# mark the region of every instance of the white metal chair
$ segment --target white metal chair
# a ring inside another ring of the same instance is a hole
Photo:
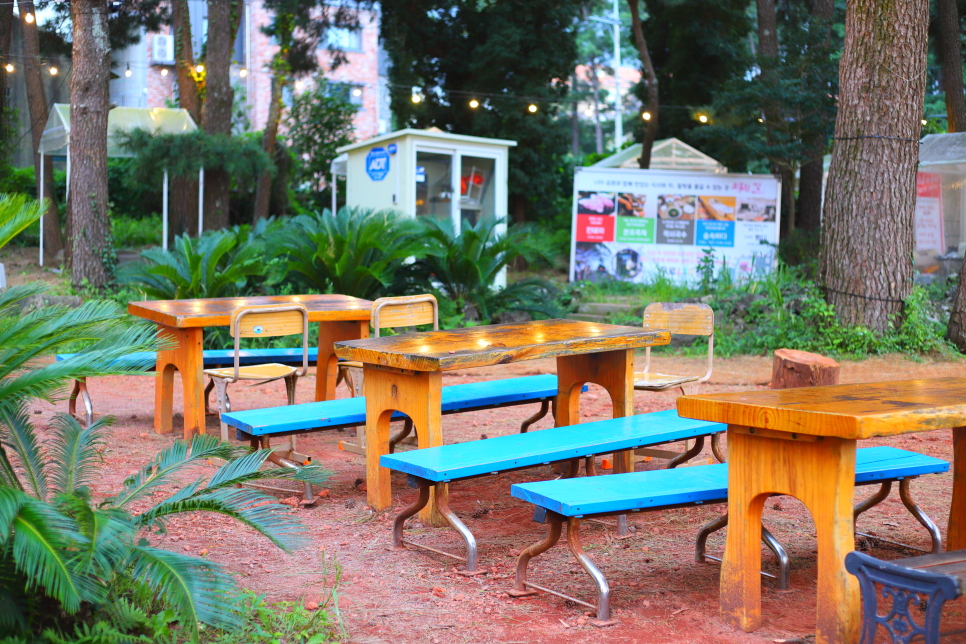
[[[257,381],[268,382],[281,379],[285,380],[289,406],[295,403],[296,380],[308,372],[308,312],[304,306],[296,304],[280,305],[263,305],[240,307],[231,314],[230,331],[234,341],[234,367],[208,369],[203,372],[212,379],[217,395],[219,417],[230,410],[230,402],[227,393],[227,385],[240,381]],[[276,363],[240,366],[240,341],[242,337],[275,337],[302,334],[303,361],[301,368]],[[228,441],[228,426],[221,421],[221,439]],[[290,447],[294,450],[294,436]]]
[[[381,298],[373,302],[371,309],[370,323],[374,337],[379,338],[381,330],[412,327],[431,324],[434,330],[438,330],[438,302],[432,294]],[[363,378],[362,363],[354,361],[341,361],[339,365],[339,380],[345,380],[354,398],[363,394]],[[340,448],[354,453],[366,454],[364,428],[358,428],[356,432],[356,442],[340,441]],[[411,434],[413,427],[412,421],[406,418],[403,430],[391,438],[389,448],[391,454],[399,442]]]

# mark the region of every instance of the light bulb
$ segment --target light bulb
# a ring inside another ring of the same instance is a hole
[[[9,63],[5,66],[5,70],[9,73],[15,72],[14,71],[14,66],[10,63]]]
[[[295,82],[295,89],[300,91],[304,89],[305,85],[303,81],[299,80]]]
[[[469,101],[469,107],[473,109],[475,109],[479,107],[479,103],[477,99],[473,99]]]
[[[29,24],[30,24],[34,23],[35,19],[34,15],[30,13],[27,13],[24,17],[24,21]]]
[[[921,123],[923,126],[927,124],[928,121],[926,119],[922,119],[921,122]]]
[[[411,99],[411,101],[415,104],[416,104],[420,103],[422,99],[421,99],[420,95],[416,94],[412,94]]]
[[[57,75],[59,70],[56,66],[50,66],[49,71],[50,75],[55,76]]]
[[[539,110],[536,104],[530,104],[528,107],[528,111],[531,113],[535,113]]]
[[[703,115],[699,115],[698,120],[702,123],[706,123],[708,122],[708,118],[707,116],[702,114]]]
[[[131,77],[133,73],[129,66],[128,66],[125,71],[124,73],[125,77]]]
[[[358,97],[362,95],[362,89],[358,88],[355,88],[352,92],[352,96]]]
[[[642,119],[648,122],[651,118],[651,113],[646,111],[642,113]]]
[[[163,68],[160,73],[163,77],[168,75],[168,73],[169,73],[167,68]]]
[[[205,68],[203,64],[197,64],[195,68],[196,73],[200,74],[205,72]]]
[[[243,68],[239,70],[239,76],[243,78],[248,76],[248,70]]]

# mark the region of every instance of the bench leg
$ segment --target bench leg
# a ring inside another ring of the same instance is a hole
[[[942,536],[937,526],[921,509],[911,497],[909,488],[912,478],[905,478],[900,481],[900,497],[904,505],[917,520],[925,527],[929,534],[931,539],[931,551],[933,554],[942,552]]]
[[[214,412],[211,411],[209,399],[210,398],[210,394],[214,387],[214,379],[209,379],[209,381],[205,388],[203,393],[204,403],[205,415],[212,415]]]
[[[397,549],[404,549],[404,524],[406,520],[413,516],[425,507],[429,503],[431,485],[426,484],[418,486],[419,496],[415,502],[401,511],[394,521],[393,531],[394,545]]]
[[[448,492],[446,483],[436,483],[435,488],[435,498],[438,511],[457,532],[462,536],[466,546],[466,570],[461,572],[466,575],[473,575],[485,572],[477,569],[478,548],[474,535],[448,506]]]
[[[524,420],[521,424],[520,433],[526,433],[532,425],[543,418],[549,413],[550,407],[550,400],[545,400],[541,402],[540,409],[533,415]]]
[[[725,456],[722,451],[721,444],[721,433],[716,433],[712,435],[711,445],[711,449],[714,456],[720,463],[726,463],[727,461]]]
[[[216,395],[217,400],[221,435],[221,440],[225,442],[229,442],[228,429],[227,424],[222,420],[222,415],[230,411],[230,405],[227,394],[227,380],[220,378],[214,378],[213,381],[215,385]]]
[[[523,597],[533,595],[538,591],[529,589],[538,587],[527,582],[528,565],[531,559],[547,551],[558,542],[561,534],[564,517],[552,512],[547,514],[548,529],[547,536],[541,541],[526,548],[519,556],[517,562],[514,587],[506,592],[513,597]]]
[[[768,529],[762,526],[761,535],[762,540],[773,553],[778,561],[779,573],[775,576],[761,571],[761,575],[776,579],[779,589],[784,590],[788,589],[790,581],[790,561],[787,552],[781,544]],[[722,529],[728,525],[728,515],[725,514],[704,525],[699,531],[695,543],[695,562],[702,563],[708,560],[721,562],[720,558],[711,556],[706,554],[706,542],[710,535]]]
[[[594,582],[598,590],[597,613],[597,619],[591,622],[594,626],[608,626],[617,623],[610,618],[610,592],[609,585],[604,575],[584,551],[581,544],[579,535],[580,519],[576,517],[568,517],[567,542],[571,552]]]
[[[697,436],[692,447],[671,460],[665,469],[672,469],[683,463],[686,463],[698,455],[703,450],[704,444],[704,436]]]
[[[957,427],[952,429],[954,451],[952,495],[947,532],[947,551],[966,549],[966,427]]]
[[[404,426],[403,429],[391,438],[389,444],[389,453],[394,453],[396,446],[413,432],[413,424],[411,420],[407,418],[404,422]]]
[[[76,418],[76,402],[79,395],[84,405],[85,413],[86,426],[89,427],[93,424],[93,413],[92,400],[88,392],[86,378],[79,378],[74,380],[73,388],[68,403],[68,414]]]

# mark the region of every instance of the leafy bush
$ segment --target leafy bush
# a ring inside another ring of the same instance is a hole
[[[178,299],[224,297],[248,293],[248,278],[266,274],[265,251],[255,239],[259,233],[252,233],[248,226],[225,230],[208,232],[196,239],[186,235],[176,237],[170,249],[152,248],[141,252],[142,261],[122,266],[119,272],[119,283],[133,285],[151,299]],[[260,222],[260,232],[270,224]]]
[[[336,635],[337,629],[324,605],[314,611],[307,610],[301,603],[285,602],[270,604],[265,601],[264,595],[256,595],[250,592],[244,594],[242,612],[243,622],[241,627],[236,630],[211,634],[203,633],[202,640],[206,644],[278,644],[282,642],[290,642],[302,644],[323,644],[339,641]],[[334,587],[330,596],[336,597]]]
[[[162,220],[160,215],[154,214],[135,219],[127,216],[111,216],[112,232],[116,248],[133,248],[161,244],[162,228]]]
[[[296,216],[269,235],[268,247],[276,249],[277,257],[285,262],[285,272],[303,285],[321,292],[331,292],[368,299],[391,293],[387,290],[401,272],[408,258],[423,255],[425,245],[418,237],[418,228],[400,213],[388,210],[380,211],[344,207],[334,216],[327,209],[320,214]]]
[[[540,242],[541,238],[536,227],[525,225],[511,226],[505,234],[498,234],[497,228],[501,221],[485,217],[474,225],[464,219],[459,235],[455,233],[451,222],[422,217],[419,222],[421,236],[426,245],[423,255],[412,268],[412,280],[424,288],[429,285],[445,298],[455,303],[457,315],[463,319],[491,321],[507,311],[520,311],[547,317],[560,315],[560,308],[557,303],[557,289],[547,280],[537,277],[528,277],[509,284],[505,288],[497,289],[493,286],[500,272],[520,256],[529,260],[548,257],[550,251]]]

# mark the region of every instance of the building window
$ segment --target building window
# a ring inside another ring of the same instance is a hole
[[[328,90],[328,95],[332,97],[337,98],[361,108],[363,101],[364,90],[362,86],[349,83],[339,82],[330,82],[327,84]]]
[[[348,52],[358,52],[362,51],[362,28],[331,28],[326,31],[325,44],[326,48],[342,50]]]

